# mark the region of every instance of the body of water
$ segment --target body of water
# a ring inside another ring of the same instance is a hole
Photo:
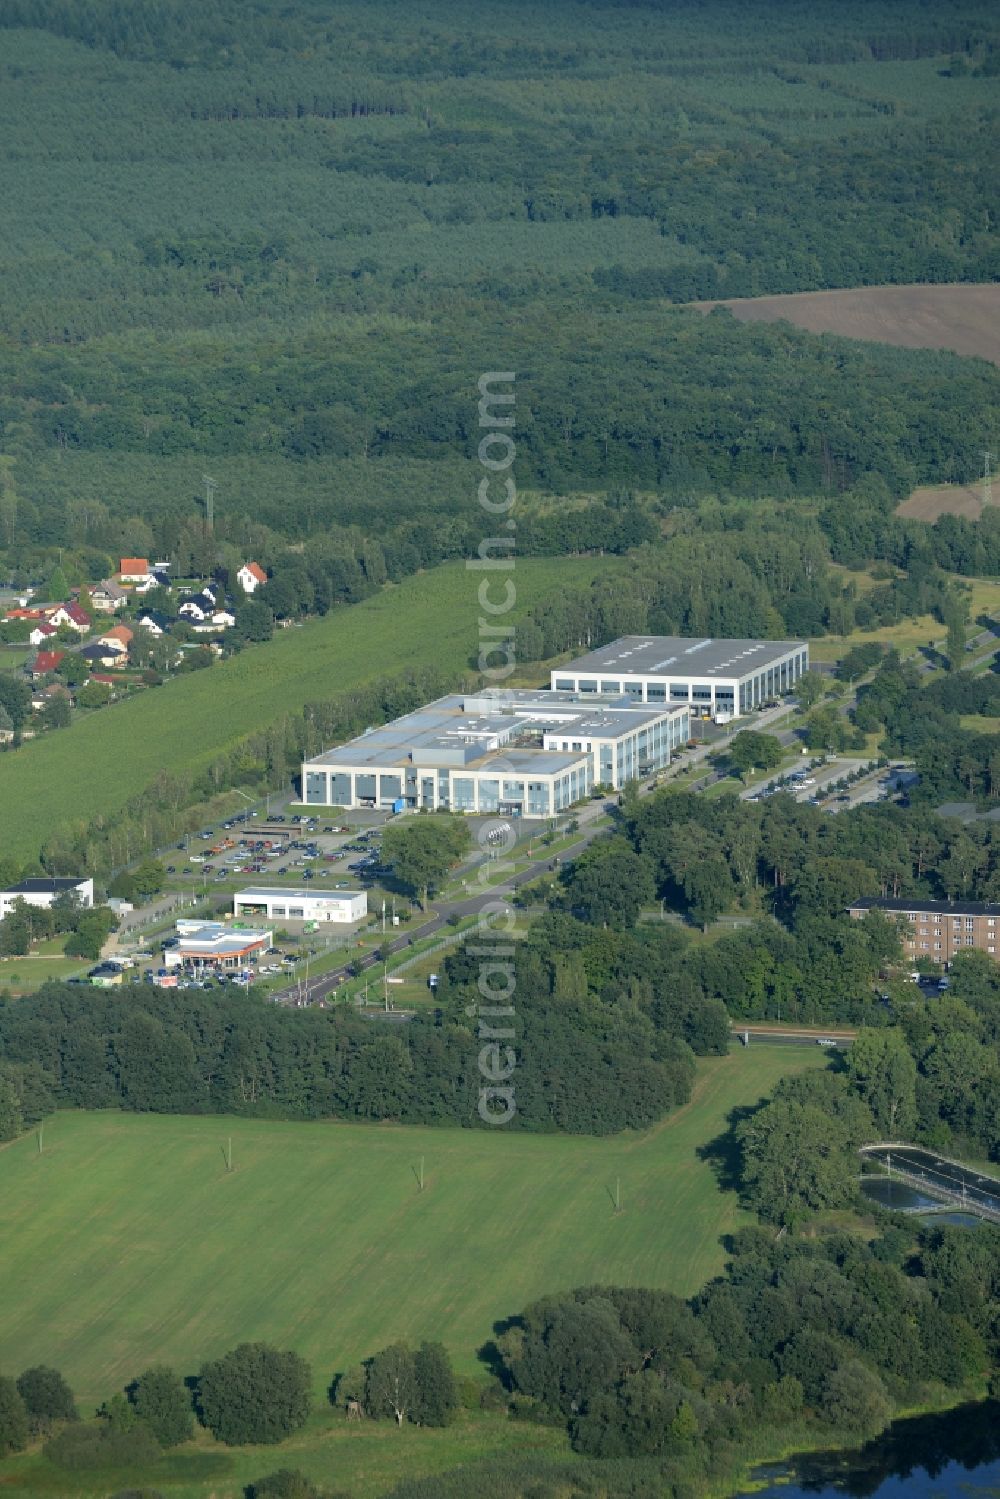
[[[772,1485],[740,1499],[840,1499],[846,1494],[863,1499],[1000,1499],[1000,1403],[988,1401],[941,1414],[896,1421],[878,1438],[858,1450],[809,1454],[776,1468],[759,1470],[757,1479],[774,1478]]]
[[[917,1147],[902,1146],[892,1149],[864,1149],[863,1157],[877,1161],[890,1169],[893,1165],[926,1184],[964,1197],[969,1206],[978,1206],[993,1214],[1000,1213],[1000,1179],[980,1173],[973,1169],[945,1160],[934,1153]],[[923,1205],[918,1202],[911,1206]]]
[[[940,1199],[932,1197],[895,1178],[881,1177],[871,1177],[863,1180],[861,1184],[862,1195],[879,1206],[888,1209],[899,1211],[922,1209],[929,1209],[939,1205]]]

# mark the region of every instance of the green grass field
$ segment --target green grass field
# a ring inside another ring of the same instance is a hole
[[[83,974],[90,965],[86,959],[29,955],[0,959],[0,988],[5,988],[18,995],[35,992],[42,984],[51,980],[63,980]]]
[[[810,659],[816,662],[830,663],[839,659],[855,646],[875,641],[898,649],[905,656],[932,642],[943,642],[946,633],[942,624],[929,614],[867,631],[857,630],[846,636],[830,635],[810,640]],[[970,618],[974,620],[981,614],[995,615],[1000,609],[1000,583],[990,579],[960,578],[961,582],[968,585]],[[856,580],[864,574],[849,574]],[[971,625],[968,633],[973,633],[977,626]]]
[[[408,1128],[73,1113],[61,1114],[46,1127],[43,1155],[30,1136],[0,1150],[0,1341],[5,1372],[43,1361],[59,1364],[86,1406],[106,1397],[151,1360],[165,1360],[186,1373],[244,1338],[264,1338],[295,1347],[312,1360],[318,1396],[334,1371],[398,1337],[441,1337],[466,1373],[495,1321],[542,1292],[593,1281],[645,1282],[689,1294],[722,1264],[719,1237],[744,1219],[732,1194],[721,1192],[697,1148],[721,1132],[729,1109],[767,1095],[781,1074],[824,1061],[815,1048],[760,1047],[701,1062],[694,1100],[650,1133],[599,1139]],[[611,1195],[620,1176],[624,1211],[614,1216]],[[223,1148],[233,1136],[234,1171],[226,1174]],[[416,1171],[425,1157],[426,1190],[417,1191]]]
[[[60,822],[113,814],[151,782],[159,770],[197,770],[243,736],[304,705],[383,676],[393,676],[422,665],[460,673],[478,653],[478,574],[467,571],[463,564],[449,564],[387,588],[366,601],[279,633],[269,644],[252,648],[208,671],[193,673],[80,720],[70,729],[29,744],[19,753],[0,756],[0,804],[19,811],[5,826],[5,852],[17,859],[36,858],[39,847]],[[620,559],[518,559],[515,575],[519,609],[529,607],[557,591],[622,565]]]

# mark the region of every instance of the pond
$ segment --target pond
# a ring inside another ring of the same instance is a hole
[[[862,1154],[867,1161],[878,1162],[889,1170],[890,1176],[893,1167],[922,1182],[926,1188],[936,1188],[945,1193],[960,1196],[963,1200],[961,1206],[977,1206],[983,1208],[986,1215],[1000,1214],[1000,1179],[946,1159],[930,1151],[915,1146],[865,1147]]]
[[[899,1420],[891,1425],[882,1435],[859,1450],[806,1454],[778,1467],[763,1469],[754,1474],[757,1481],[771,1479],[772,1485],[756,1491],[752,1499],[836,1499],[844,1494],[872,1499],[1000,1499],[1000,1403],[991,1401],[959,1407],[947,1413]]]
[[[861,1184],[862,1195],[879,1206],[888,1209],[899,1211],[919,1209],[929,1209],[939,1205],[940,1200],[925,1194],[897,1179],[885,1177],[871,1177],[863,1180]]]

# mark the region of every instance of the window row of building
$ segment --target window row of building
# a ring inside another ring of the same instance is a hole
[[[330,806],[436,810],[548,818],[587,797],[597,782],[612,789],[667,767],[673,754],[690,736],[690,712],[687,704],[647,706],[619,695],[581,700],[579,694],[554,691],[495,691],[472,695],[451,695],[303,763],[303,798],[307,803]]]

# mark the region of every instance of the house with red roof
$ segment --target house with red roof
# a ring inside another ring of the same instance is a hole
[[[267,575],[261,567],[254,560],[243,565],[237,573],[237,580],[246,594],[253,594],[256,588],[267,583]]]
[[[30,662],[25,667],[26,672],[32,680],[37,680],[55,670],[66,654],[63,650],[40,650]]]
[[[135,634],[127,625],[119,624],[110,629],[97,638],[97,643],[118,654],[126,654]]]
[[[120,558],[119,578],[122,582],[133,583],[145,582],[151,575],[150,565],[147,558]]]
[[[34,646],[42,646],[49,640],[57,635],[58,631],[56,626],[46,621],[40,621],[31,631],[28,637],[29,643]]]
[[[91,617],[75,603],[63,603],[46,610],[47,622],[57,627],[65,624],[81,634],[87,633],[91,627]]]

